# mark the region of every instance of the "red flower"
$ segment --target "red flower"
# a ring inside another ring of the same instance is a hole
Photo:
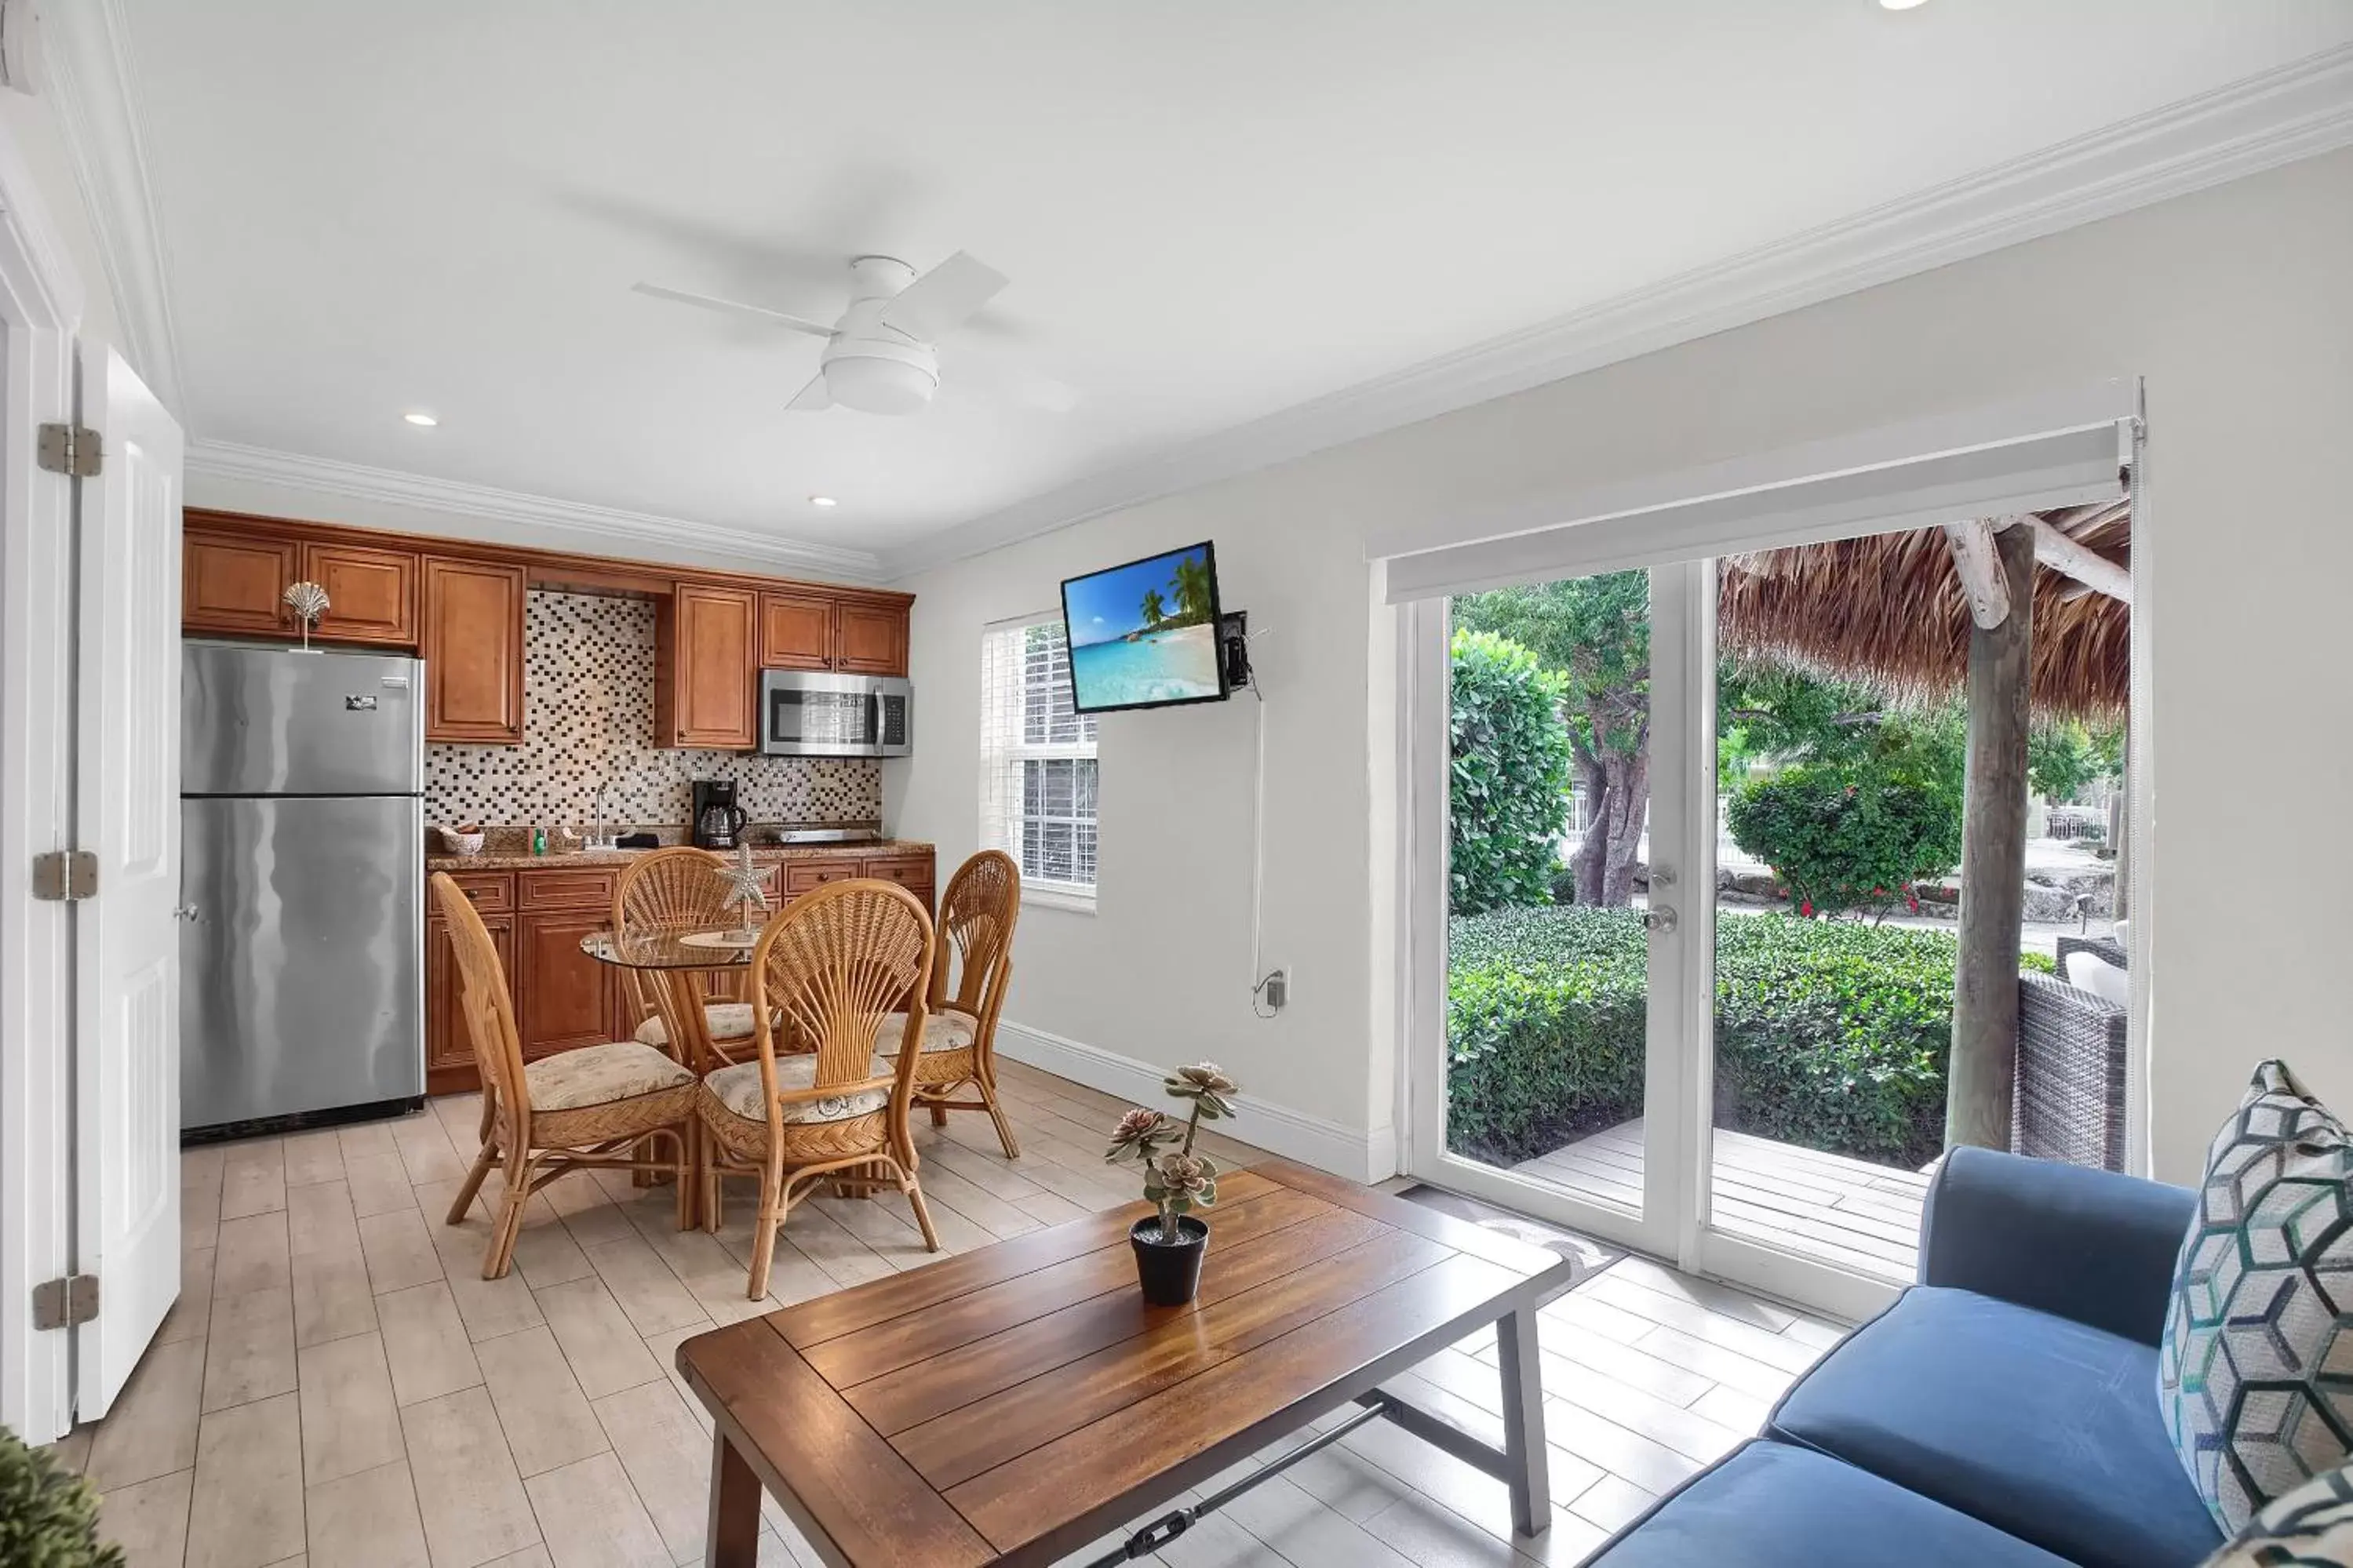
[[[1800,910],[1801,916],[1808,918],[1812,918],[1814,911],[1810,900],[1801,901]]]

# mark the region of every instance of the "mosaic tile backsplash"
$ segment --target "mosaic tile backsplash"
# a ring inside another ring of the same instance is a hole
[[[525,740],[521,746],[427,745],[426,786],[427,822],[436,826],[591,823],[599,786],[608,786],[611,820],[635,826],[686,824],[690,811],[690,781],[702,777],[737,780],[739,803],[755,822],[864,821],[881,816],[881,769],[875,760],[786,758],[657,748],[651,744],[656,610],[649,601],[533,590],[526,605]]]

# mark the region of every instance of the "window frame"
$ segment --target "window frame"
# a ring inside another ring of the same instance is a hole
[[[1039,626],[1061,627],[1064,617],[1056,611],[990,623],[983,627],[980,757],[979,837],[983,847],[1000,849],[1021,868],[1023,901],[1087,914],[1096,913],[1101,875],[1101,760],[1095,718],[1091,714],[1072,713],[1084,739],[1036,742],[1026,740],[1029,684],[1026,672],[1027,647],[1015,640]],[[1024,862],[1025,824],[1032,820],[1070,821],[1074,830],[1092,827],[1094,839],[1093,881],[1081,882],[1035,876]],[[1036,816],[1027,812],[1027,763],[1082,760],[1096,763],[1092,812],[1084,816]],[[997,649],[999,637],[1008,641],[1002,654]]]

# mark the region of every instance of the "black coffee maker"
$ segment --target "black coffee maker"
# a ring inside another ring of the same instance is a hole
[[[691,832],[693,844],[702,847],[722,851],[737,847],[748,820],[747,813],[736,805],[736,783],[733,780],[696,780],[691,782]]]

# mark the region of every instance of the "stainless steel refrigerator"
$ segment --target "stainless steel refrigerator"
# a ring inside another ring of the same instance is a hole
[[[423,663],[416,658],[191,641],[185,645],[183,687],[182,1121],[185,1131],[271,1121],[423,1095]]]

